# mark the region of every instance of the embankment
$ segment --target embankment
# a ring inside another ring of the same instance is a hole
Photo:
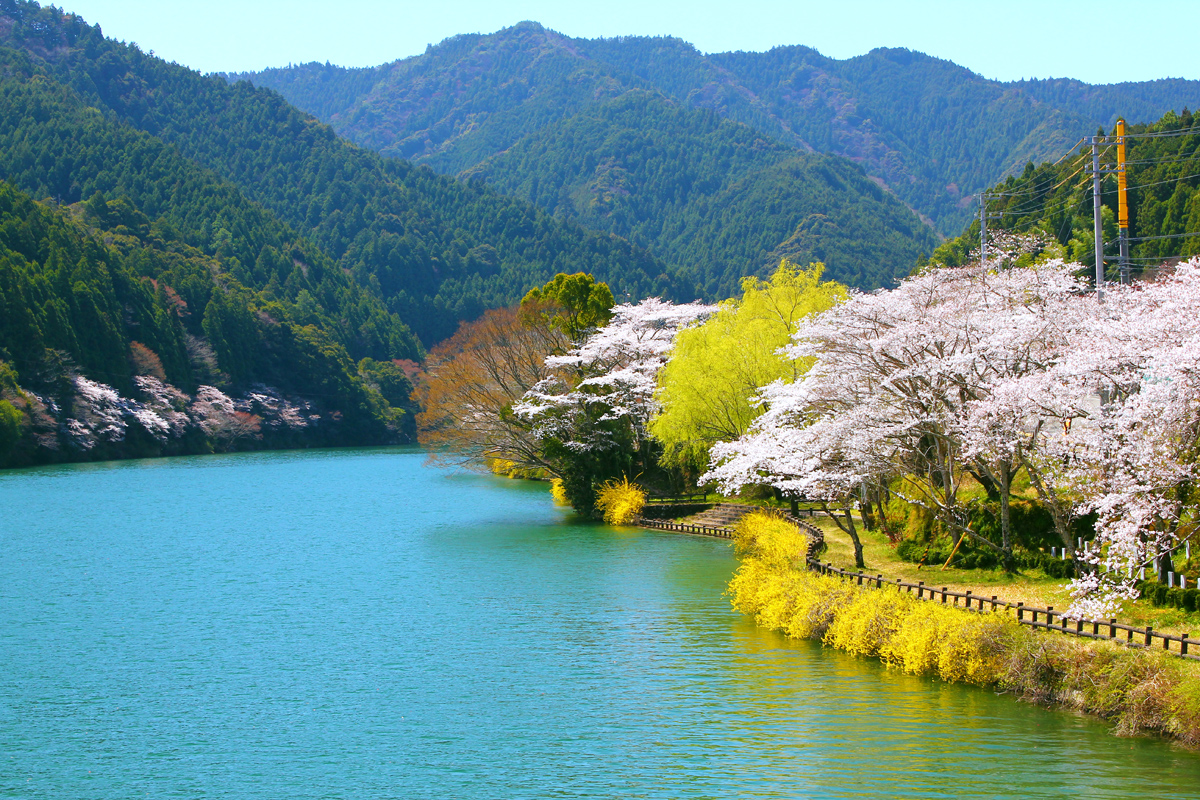
[[[860,587],[837,576],[812,573],[803,564],[809,541],[793,523],[763,514],[749,515],[736,530],[737,553],[741,562],[728,590],[735,608],[754,617],[759,624],[797,638],[819,639],[825,644],[860,656],[873,657],[905,672],[993,688],[1033,702],[1079,710],[1111,721],[1119,734],[1156,733],[1170,736],[1193,748],[1200,747],[1200,665],[1151,650],[1132,649],[1111,643],[1068,639],[1026,629],[1010,617],[997,613],[977,613],[921,601],[890,587]]]

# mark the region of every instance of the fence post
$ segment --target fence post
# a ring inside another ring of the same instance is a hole
[[[991,609],[994,613],[997,603],[997,596],[993,595],[991,598]]]
[[[883,577],[881,573],[877,574],[876,583],[876,588],[881,590],[882,586]]]
[[[947,594],[948,587],[943,586],[941,590],[941,600],[942,604],[946,604]]]
[[[1053,624],[1054,616],[1053,609],[1055,608],[1052,606],[1047,606],[1046,612],[1046,623],[1047,627]]]
[[[1024,602],[1018,602],[1016,608],[1017,614],[1017,618],[1019,623],[1023,621],[1024,607]]]
[[[1181,637],[1181,655],[1187,655],[1188,651],[1188,641],[1191,633],[1184,633]]]
[[[971,590],[967,590],[965,598],[965,608],[970,611],[972,604],[972,594]]]
[[[918,599],[923,599],[923,594],[924,582],[919,580],[918,585],[917,595],[918,593]]]
[[[1153,630],[1152,626],[1146,626],[1145,633],[1145,644],[1148,648],[1151,644],[1153,634]]]
[[[1117,618],[1110,618],[1109,623],[1109,639],[1116,639],[1116,628]]]

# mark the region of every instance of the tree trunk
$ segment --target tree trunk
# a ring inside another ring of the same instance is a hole
[[[856,567],[860,569],[865,567],[862,544],[853,521],[852,513],[849,503],[844,510],[845,522],[837,514],[830,510],[827,503],[822,502],[822,511],[828,515],[840,529],[847,533],[851,540],[854,548]]]
[[[1010,573],[1015,572],[1015,562],[1013,554],[1011,523],[1011,485],[1012,473],[1011,466],[1005,462],[999,470],[999,495],[1001,514],[1002,546],[1002,564],[1005,572]]]
[[[1168,573],[1173,571],[1173,558],[1170,546],[1164,547],[1160,545],[1158,555],[1156,560],[1159,583],[1166,585],[1168,582]]]
[[[1022,457],[1022,462],[1043,506],[1050,512],[1055,529],[1071,559],[1075,560],[1075,545],[1069,527],[1069,512],[1059,498],[1053,495],[1043,481],[1040,474],[1035,467]]]
[[[847,525],[846,530],[850,537],[854,546],[855,558],[855,564],[857,568],[861,569],[865,567],[862,544],[856,530],[853,519],[851,510],[848,504],[845,510],[845,516]]]

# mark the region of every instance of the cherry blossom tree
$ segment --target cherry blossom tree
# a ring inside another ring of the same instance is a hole
[[[513,408],[514,415],[531,425],[534,438],[539,442],[576,506],[590,507],[594,478],[610,477],[600,472],[629,472],[648,466],[648,423],[658,408],[655,396],[657,374],[666,361],[679,331],[712,315],[718,308],[700,303],[677,305],[652,297],[639,303],[616,305],[610,322],[563,355],[551,356],[544,361],[553,374],[535,384]]]
[[[986,447],[978,434],[969,450],[963,444],[973,407],[1005,381],[1044,370],[1061,351],[1065,338],[1060,308],[1080,288],[1067,266],[1058,261],[1023,269],[964,268],[934,269],[904,281],[895,290],[857,295],[800,326],[788,356],[816,360],[801,382],[768,386],[761,396],[768,409],[745,438],[712,449],[713,468],[707,476],[729,492],[749,483],[765,483],[815,499],[849,504],[868,483],[890,484],[904,499],[931,510],[945,526],[997,550],[1011,568],[1012,546],[1007,512],[1012,478],[1020,464],[1012,447]],[[958,495],[964,478],[973,474],[1000,497],[1004,541],[995,544],[971,529]]]
[[[1073,584],[1073,613],[1096,615],[1108,613],[1120,598],[1135,596],[1133,580],[1142,567],[1155,565],[1162,581],[1170,569],[1170,553],[1194,531],[1197,513],[1197,460],[1200,455],[1200,279],[1200,259],[1179,265],[1174,274],[1160,282],[1111,288],[1103,304],[1089,299],[1093,310],[1073,345],[1049,373],[1047,384],[1057,391],[1053,396],[1065,409],[1073,399],[1080,420],[1064,438],[1075,440],[1069,470],[1084,509],[1098,514],[1096,543],[1083,558],[1095,568]],[[1090,392],[1092,403],[1080,401]]]

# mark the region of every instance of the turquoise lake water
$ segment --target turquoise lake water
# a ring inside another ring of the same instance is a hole
[[[395,448],[231,455],[45,468],[0,473],[0,798],[325,798],[1200,797],[1200,757],[1159,739],[1116,739],[1102,722],[1018,702],[991,692],[902,675],[866,661],[763,631],[732,610],[722,592],[735,564],[727,542],[584,523],[551,504],[545,486],[428,468],[419,452]]]

